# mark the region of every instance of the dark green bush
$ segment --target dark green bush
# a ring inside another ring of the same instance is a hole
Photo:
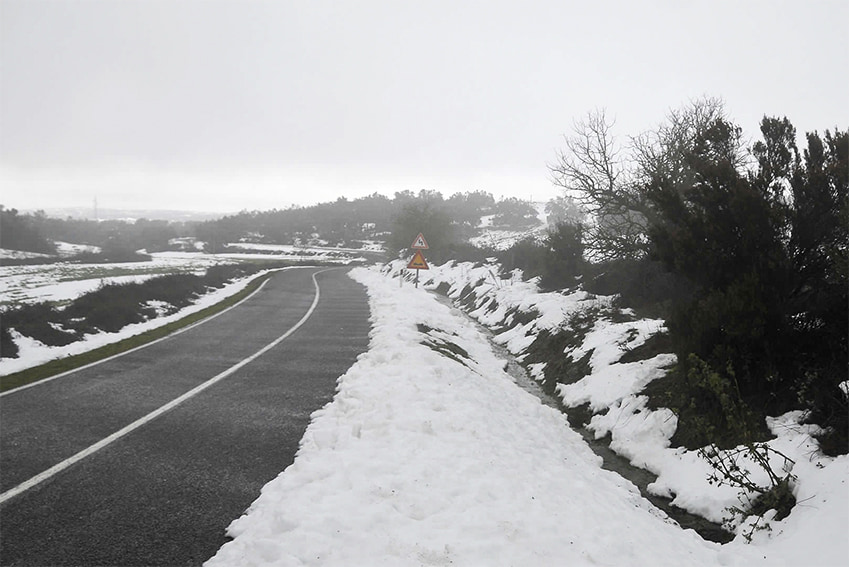
[[[25,305],[17,309],[8,310],[0,316],[0,323],[6,332],[12,327],[21,334],[29,337],[51,346],[64,346],[79,339],[78,335],[73,331],[58,328],[70,329],[65,325],[67,319],[51,305],[45,302],[38,303]],[[3,357],[8,356],[3,348]]]
[[[467,242],[454,242],[449,245],[448,257],[459,262],[482,262],[491,257],[496,257],[496,251],[490,248],[475,246]],[[424,251],[426,259],[428,255],[428,251]]]
[[[526,278],[541,277],[540,286],[545,289],[559,289],[573,287],[586,268],[586,263],[583,258],[582,230],[579,225],[558,223],[541,242],[532,237],[518,241],[508,249],[497,253],[497,257],[505,270],[521,269]]]
[[[220,264],[208,268],[203,278],[204,284],[210,287],[219,288],[229,281],[241,277],[254,274],[259,271],[259,267],[253,264]]]
[[[143,303],[150,301],[161,301],[169,303],[177,307],[184,307],[191,304],[192,300],[205,291],[207,287],[203,277],[192,274],[178,274],[154,278],[138,284],[138,300]]]
[[[130,324],[142,322],[145,320],[139,303],[125,300],[117,296],[110,296],[108,299],[90,304],[88,311],[84,312],[84,320],[78,323],[78,328],[87,333],[94,332],[98,329],[107,332],[115,332]]]
[[[648,258],[638,260],[632,259],[613,260],[586,266],[583,287],[588,292],[600,295],[619,295],[619,305],[635,309],[652,316],[667,317],[673,305],[677,305],[690,299],[694,291],[694,286],[689,280],[666,269],[661,263]]]
[[[672,375],[677,382],[670,406],[678,414],[679,425],[671,440],[673,446],[684,446],[690,449],[697,449],[711,443],[720,448],[729,448],[752,441],[769,439],[771,436],[766,428],[760,411],[753,411],[741,395],[740,382],[730,360],[725,369],[717,370],[693,353],[683,361],[680,361]]]
[[[19,354],[19,348],[13,339],[9,328],[4,324],[0,324],[0,357],[5,358],[17,358]],[[2,319],[2,315],[0,315],[0,322]]]
[[[525,278],[531,278],[540,276],[544,273],[545,267],[549,253],[546,246],[542,243],[533,238],[525,238],[514,243],[510,248],[497,252],[496,255],[503,269],[508,272],[517,269],[522,270]]]

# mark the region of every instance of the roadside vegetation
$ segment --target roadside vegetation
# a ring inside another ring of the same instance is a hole
[[[764,418],[800,409],[821,429],[817,436],[821,453],[833,456],[849,453],[849,394],[847,345],[849,217],[849,130],[806,133],[804,149],[797,148],[797,132],[787,118],[763,118],[760,139],[749,147],[718,99],[702,99],[671,113],[657,129],[617,146],[610,121],[599,111],[580,123],[551,168],[556,183],[563,188],[565,202],[583,212],[554,227],[546,238],[524,240],[497,254],[504,270],[522,269],[526,277],[539,277],[543,289],[580,288],[593,294],[618,296],[618,306],[665,319],[668,331],[641,348],[640,358],[673,351],[678,363],[646,388],[652,407],[670,407],[679,419],[672,445],[698,451],[716,471],[709,481],[755,492],[757,496],[730,512],[735,516],[759,515],[772,508],[783,518],[794,505],[792,463],[772,469],[779,456],[764,442],[771,437]],[[570,383],[587,373],[586,360],[561,359],[564,346],[581,340],[582,325],[573,325],[558,335],[537,337],[539,347],[527,363],[545,359],[555,382]],[[753,486],[743,460],[765,469],[771,485]],[[756,520],[747,537],[759,528]],[[551,391],[556,384],[542,382]]]
[[[83,353],[54,360],[42,365],[0,377],[0,392],[12,389],[78,368],[144,345],[164,337],[172,333],[209,317],[237,303],[252,293],[265,281],[268,277],[257,277],[243,290],[227,298],[216,304],[182,318],[179,320],[117,342]]]
[[[192,303],[196,298],[210,289],[220,288],[229,280],[254,274],[260,269],[254,264],[224,264],[209,268],[204,275],[184,274],[175,274],[156,277],[139,283],[107,284],[93,292],[82,295],[60,309],[48,301],[25,305],[4,311],[0,320],[0,355],[4,358],[17,358],[18,349],[11,330],[49,346],[63,346],[82,339],[85,335],[102,331],[115,332],[130,324],[141,322],[164,315],[169,315]]]
[[[667,320],[671,343],[680,363],[668,379],[668,404],[679,414],[679,443],[692,449],[713,442],[724,448],[759,438],[763,417],[799,408],[811,410],[811,419],[825,428],[820,443],[826,454],[846,453],[849,428],[845,382],[847,378],[847,251],[849,247],[849,131],[807,133],[803,152],[796,147],[796,130],[786,118],[763,118],[760,140],[747,148],[741,130],[730,121],[720,100],[704,99],[671,114],[655,131],[632,139],[625,148],[617,148],[604,115],[597,112],[585,120],[551,169],[557,181],[592,217],[567,233],[578,236],[564,241],[561,230],[549,240],[548,252],[563,260],[543,263],[542,280],[558,287],[565,282],[551,275],[551,263],[575,266],[568,276],[579,276],[586,290],[597,293],[619,292],[623,304],[658,311]],[[580,257],[588,259],[581,270]]]

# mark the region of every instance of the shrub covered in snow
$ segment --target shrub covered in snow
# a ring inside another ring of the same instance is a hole
[[[47,302],[28,304],[5,311],[0,319],[0,336],[3,340],[2,358],[15,358],[18,354],[15,336],[23,336],[48,346],[63,346],[79,340],[86,334],[101,332],[116,332],[126,326],[173,313],[189,305],[199,296],[208,290],[222,287],[227,281],[255,273],[260,269],[251,263],[211,266],[204,275],[186,274],[176,274],[156,277],[140,282],[108,284],[76,298],[63,308],[59,308]]]

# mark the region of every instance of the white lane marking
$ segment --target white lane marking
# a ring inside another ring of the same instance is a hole
[[[148,347],[192,329],[213,319],[223,314],[249,300],[267,284],[268,278],[255,291],[235,304],[217,313],[171,333],[163,337],[133,348],[68,371],[5,391],[0,393],[0,397],[19,392],[35,386],[42,385],[52,381],[97,365]],[[291,269],[289,268],[284,268],[274,271],[281,271]]]
[[[330,268],[312,273],[312,278],[315,289],[315,297],[310,307],[303,317],[291,328],[285,333],[252,355],[175,399],[135,421],[96,443],[0,495],[0,503],[20,494],[46,480],[74,464],[160,416],[235,372],[276,346],[295,332],[307,321],[314,311],[320,298],[320,290],[316,276],[334,268]]]

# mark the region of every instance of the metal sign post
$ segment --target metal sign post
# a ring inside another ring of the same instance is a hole
[[[411,248],[415,250],[415,254],[409,263],[407,269],[416,269],[415,287],[418,288],[419,274],[419,270],[423,269],[425,270],[429,269],[429,267],[422,252],[423,249],[429,249],[428,245],[422,233],[419,233],[411,246]]]
[[[423,269],[425,270],[429,269],[429,267],[421,251],[422,250],[416,250],[415,254],[409,263],[407,267],[409,269],[416,269],[416,277],[415,281],[416,287],[418,286],[419,270]]]
[[[429,247],[422,233],[419,233],[411,246],[412,249],[428,249]]]

